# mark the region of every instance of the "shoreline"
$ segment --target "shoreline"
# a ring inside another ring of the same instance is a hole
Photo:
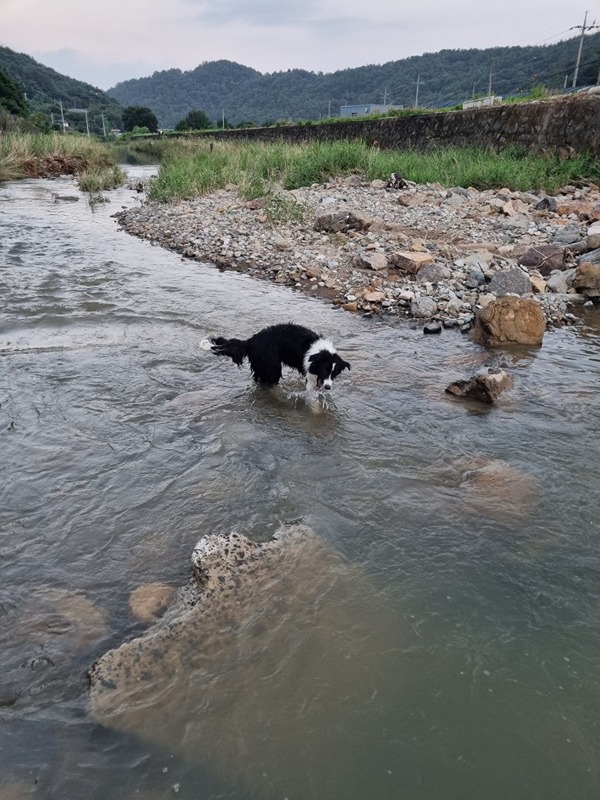
[[[570,308],[598,301],[600,261],[600,189],[593,184],[582,188],[566,187],[553,198],[538,192],[512,192],[507,189],[478,191],[461,187],[448,189],[436,184],[416,185],[393,175],[389,181],[366,182],[356,175],[244,202],[233,185],[196,199],[169,205],[147,202],[114,214],[122,230],[193,259],[290,287],[354,313],[389,316],[468,331],[478,310],[507,293],[533,298],[541,305],[549,329],[576,321]]]

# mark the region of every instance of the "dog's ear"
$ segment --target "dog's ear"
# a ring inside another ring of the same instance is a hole
[[[334,372],[334,376],[338,375],[345,369],[351,370],[350,364],[336,355],[335,362]]]

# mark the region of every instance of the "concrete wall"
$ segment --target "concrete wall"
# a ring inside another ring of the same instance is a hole
[[[460,145],[472,144],[500,148],[514,143],[536,151],[561,149],[571,153],[589,152],[600,157],[600,94],[581,94],[549,100],[440,113],[427,113],[417,116],[358,122],[342,122],[326,125],[296,126],[235,130],[211,133],[211,137],[230,140],[278,141],[299,142],[360,138],[384,148],[424,148],[440,145]]]

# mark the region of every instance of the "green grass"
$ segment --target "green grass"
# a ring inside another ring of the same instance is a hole
[[[359,140],[344,140],[336,142],[315,142],[303,145],[277,143],[233,142],[183,141],[173,142],[173,148],[164,147],[163,159],[157,179],[152,183],[149,194],[151,199],[161,202],[169,202],[193,198],[230,184],[236,185],[242,197],[249,199],[273,194],[279,187],[288,190],[324,182],[334,177],[358,174],[368,180],[387,179],[393,171],[416,183],[438,183],[444,186],[473,187],[477,189],[504,188],[523,191],[541,189],[550,193],[569,183],[600,180],[600,165],[597,159],[584,156],[562,159],[556,155],[539,155],[514,147],[498,152],[476,147],[431,149],[428,153],[411,150],[378,150]]]
[[[74,175],[79,176],[91,171],[96,172],[115,169],[116,161],[114,149],[104,143],[87,136],[55,133],[46,134],[8,133],[0,137],[0,182],[27,177],[54,177],[60,175]]]

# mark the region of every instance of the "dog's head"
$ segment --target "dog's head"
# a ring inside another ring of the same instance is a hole
[[[350,369],[350,364],[341,358],[337,353],[333,353],[328,350],[322,350],[310,356],[308,360],[307,387],[319,390],[331,390],[333,379],[339,375],[345,369]]]

